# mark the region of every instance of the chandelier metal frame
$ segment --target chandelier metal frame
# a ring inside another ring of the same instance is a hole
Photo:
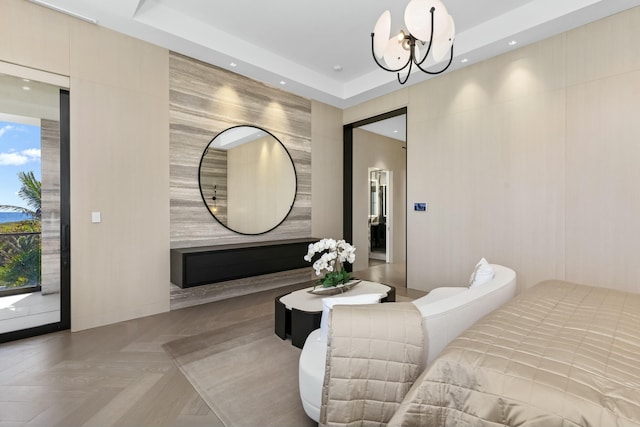
[[[387,67],[380,63],[376,56],[374,46],[374,40],[375,32],[371,32],[371,50],[374,60],[378,66],[386,71],[397,73],[398,82],[403,85],[407,82],[414,64],[423,72],[430,75],[437,75],[442,73],[448,69],[453,61],[454,53],[454,44],[452,43],[450,50],[450,57],[448,63],[443,69],[436,71],[431,71],[424,68],[422,66],[429,54],[433,44],[434,38],[435,6],[430,9],[431,26],[429,44],[424,57],[419,61],[415,54],[416,48],[416,42],[420,42],[424,45],[427,43],[418,39],[411,34],[404,34],[404,31],[400,31],[403,36],[403,43],[408,46],[410,53],[409,58],[403,66],[397,69],[392,69]],[[400,73],[409,66],[409,68],[403,81]]]

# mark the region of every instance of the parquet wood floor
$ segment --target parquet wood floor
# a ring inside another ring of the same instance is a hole
[[[201,305],[75,333],[65,331],[0,345],[0,427],[29,426],[203,426],[214,427],[222,425],[161,347],[166,342],[263,316],[273,311],[275,297],[303,286],[293,285],[288,287]],[[407,296],[407,289],[399,286],[396,294]]]

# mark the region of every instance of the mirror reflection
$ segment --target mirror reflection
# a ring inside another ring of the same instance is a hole
[[[199,171],[200,192],[207,208],[217,221],[230,230],[243,234],[262,234],[274,229],[287,217],[292,208],[295,198],[297,186],[295,169],[291,156],[281,142],[269,132],[255,126],[238,126],[227,129],[216,136],[206,148],[201,159]]]

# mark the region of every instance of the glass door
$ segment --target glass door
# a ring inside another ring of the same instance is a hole
[[[69,137],[68,92],[56,86],[0,73],[0,342],[41,334],[69,327],[69,248],[68,159]]]

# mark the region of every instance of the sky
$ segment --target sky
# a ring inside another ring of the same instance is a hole
[[[0,205],[10,205],[27,207],[17,194],[21,186],[17,174],[21,171],[33,171],[36,178],[41,181],[41,163],[40,130],[39,126],[0,121]]]

